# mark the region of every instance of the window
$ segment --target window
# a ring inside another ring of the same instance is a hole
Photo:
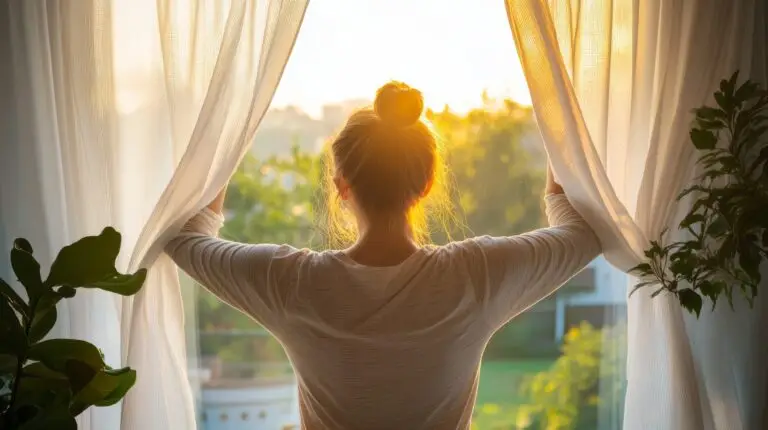
[[[423,91],[431,111],[427,115],[446,143],[458,193],[458,203],[472,234],[512,235],[545,225],[541,199],[546,159],[532,115],[523,75],[513,55],[515,50],[506,18],[498,1],[482,0],[468,7],[466,3],[433,1],[346,2],[342,9],[337,0],[312,3],[276,97],[257,134],[253,148],[235,174],[226,205],[228,221],[221,235],[230,239],[255,243],[282,243],[319,248],[323,245],[314,228],[314,197],[319,186],[319,148],[341,126],[350,112],[369,101],[377,87],[391,78],[403,80]],[[625,278],[599,258],[556,293],[517,318],[496,334],[485,354],[473,424],[475,429],[619,429],[623,394]],[[187,301],[191,324],[190,352],[196,359],[190,373],[200,387],[200,429],[215,430],[299,428],[295,378],[280,344],[253,321],[226,306],[196,286]],[[407,6],[410,13],[401,15],[398,8]]]

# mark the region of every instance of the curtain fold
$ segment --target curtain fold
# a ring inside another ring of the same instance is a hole
[[[162,253],[163,244],[191,215],[212,200],[247,151],[259,123],[269,105],[296,38],[309,0],[85,0],[71,1],[9,0],[3,7],[1,31],[8,36],[0,48],[3,75],[10,79],[2,85],[3,134],[0,179],[0,210],[4,249],[9,249],[13,237],[29,237],[41,262],[48,263],[60,248],[84,235],[95,234],[108,225],[113,225],[124,235],[118,269],[150,268],[146,284],[138,295],[129,299],[93,290],[79,291],[77,297],[60,305],[60,319],[52,335],[85,339],[102,348],[109,365],[127,364],[138,370],[138,381],[121,406],[89,409],[78,418],[80,429],[196,429],[193,399],[187,375],[183,309],[176,266]]]
[[[214,198],[227,181],[250,146],[257,127],[269,105],[291,51],[307,5],[307,0],[279,1],[231,1],[227,8],[220,2],[203,3],[158,1],[166,102],[172,115],[174,153],[183,155],[139,237],[129,268],[150,267],[146,285],[136,297],[127,301],[123,317],[122,333],[127,362],[144,376],[129,393],[123,405],[123,429],[167,428],[191,428],[195,426],[192,396],[187,379],[183,308],[175,265],[162,252],[163,244],[179,231],[184,222]],[[185,419],[159,423],[156,418],[170,411],[185,411],[174,416]],[[197,43],[209,43],[216,39],[218,46],[215,56],[210,57],[210,49],[198,49]],[[175,391],[178,397],[172,398],[165,394]],[[190,21],[197,25],[183,26]]]
[[[555,172],[575,206],[599,234],[607,260],[624,271],[642,261],[642,249],[667,226],[672,226],[686,209],[674,201],[677,194],[690,179],[695,157],[687,136],[692,117],[690,111],[710,100],[721,79],[737,69],[765,83],[764,68],[756,74],[752,66],[754,58],[764,65],[764,29],[756,26],[755,16],[766,15],[760,1],[672,0],[505,0],[508,17],[527,80],[540,129]],[[628,380],[624,424],[625,429],[749,429],[754,421],[737,420],[724,425],[723,414],[742,417],[734,411],[753,408],[751,397],[726,398],[729,405],[723,408],[723,398],[713,399],[707,382],[721,378],[733,381],[739,377],[714,366],[717,359],[704,355],[700,344],[691,343],[702,327],[683,314],[677,300],[665,294],[651,300],[649,291],[640,290],[628,301]],[[700,373],[703,362],[709,362],[708,373]]]

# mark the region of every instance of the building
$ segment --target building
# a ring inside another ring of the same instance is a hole
[[[585,269],[570,280],[568,284],[557,292],[554,297],[555,339],[559,341],[568,329],[585,321],[596,327],[614,323],[625,318],[628,280],[625,274],[612,266],[601,256],[589,263]]]

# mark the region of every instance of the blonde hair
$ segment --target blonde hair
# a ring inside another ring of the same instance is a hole
[[[392,81],[378,89],[373,107],[361,109],[350,116],[344,127],[326,147],[324,153],[325,216],[323,229],[330,247],[342,247],[353,243],[358,235],[356,223],[350,213],[344,209],[334,182],[334,174],[338,171],[349,185],[361,209],[368,213],[406,214],[415,241],[420,244],[430,243],[430,227],[439,226],[449,234],[448,224],[455,221],[450,190],[448,170],[445,161],[445,147],[429,124],[422,117],[424,104],[421,92],[403,83]]]

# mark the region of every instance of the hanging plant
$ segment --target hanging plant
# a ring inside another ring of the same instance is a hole
[[[665,291],[676,295],[683,307],[698,317],[705,298],[711,301],[713,310],[721,296],[725,296],[732,309],[734,292],[743,295],[751,307],[758,292],[758,285],[761,279],[760,266],[768,257],[768,141],[765,136],[768,126],[768,93],[758,84],[748,80],[737,86],[738,71],[728,79],[721,81],[719,90],[713,94],[717,106],[704,106],[695,110],[695,123],[690,132],[690,141],[700,155],[696,164],[702,172],[691,185],[678,196],[678,201],[684,198],[692,199],[691,208],[677,228],[684,231],[684,239],[666,244],[667,231],[644,252],[648,260],[630,270],[642,280],[632,292],[643,287],[652,286],[658,288],[652,293],[654,297]]]
[[[104,363],[104,356],[97,347],[85,341],[73,339],[44,339],[57,321],[57,302],[75,296],[78,288],[95,288],[123,295],[132,295],[139,291],[146,277],[145,268],[133,274],[120,274],[114,266],[120,248],[121,235],[112,228],[105,228],[100,235],[86,237],[64,248],[58,253],[45,280],[41,278],[40,265],[33,255],[33,249],[26,239],[15,239],[10,259],[13,271],[27,293],[27,300],[23,299],[8,283],[0,278],[0,430],[76,429],[75,416],[92,406],[107,406],[118,402],[135,383],[136,372],[129,368],[114,369]]]

